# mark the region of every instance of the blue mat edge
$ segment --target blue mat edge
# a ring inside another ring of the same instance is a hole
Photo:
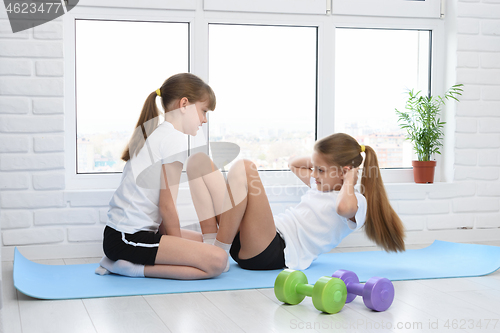
[[[16,265],[14,264],[13,277],[14,287],[25,295],[36,299],[47,300],[79,299],[110,297],[117,297],[147,295],[170,294],[186,293],[205,292],[215,291],[238,290],[258,289],[269,288],[268,284],[257,287],[253,286],[245,287],[240,286],[236,287],[213,287],[208,290],[175,290],[163,291],[139,292],[116,293],[110,292],[104,296],[101,294],[89,294],[85,296],[69,297],[45,296],[39,293],[35,294],[28,291],[17,283]],[[14,263],[17,261],[22,261],[29,262],[29,265],[52,266],[54,265],[49,265],[36,263],[24,257],[20,251],[15,246],[14,253]],[[137,279],[112,274],[110,275],[106,275],[100,278],[107,278],[107,277],[123,279]],[[98,263],[91,263],[87,264],[74,264],[79,266],[83,265],[92,267],[92,274],[99,265]],[[210,281],[219,279],[222,277],[220,276],[206,280],[185,280],[185,282],[193,282]],[[145,278],[139,278],[142,280],[165,281],[170,281],[167,279]],[[237,265],[231,258],[232,266]],[[274,270],[277,274],[282,270]],[[64,266],[72,266],[70,265],[61,265]],[[274,272],[272,271],[263,271],[266,272]],[[183,281],[181,280],[172,280],[175,281]],[[238,266],[237,269],[241,269]]]
[[[231,287],[227,286],[218,288],[219,287],[213,287],[208,290],[192,290],[188,291],[184,290],[171,290],[167,292],[157,292],[125,293],[109,294],[105,296],[99,295],[93,295],[74,297],[45,297],[41,295],[35,295],[28,291],[24,290],[17,283],[15,265],[14,266],[14,285],[19,291],[28,296],[40,299],[74,299],[83,298],[110,297],[144,295],[162,294],[169,293],[205,292],[210,291],[237,290],[268,288],[273,288],[267,284],[264,286],[251,286],[247,287],[241,286]],[[455,276],[432,277],[422,278],[393,279],[394,281],[415,280],[446,278],[459,278],[483,276],[490,274],[498,270],[500,266],[496,266],[496,268],[486,272],[479,274]],[[480,247],[487,247],[500,248],[494,246],[477,244],[459,243],[436,240],[433,243],[426,247],[417,250],[423,250],[431,248],[441,243],[445,243],[465,245],[470,245]],[[15,248],[14,263],[17,260],[23,260],[31,262],[29,263],[36,265],[49,266],[51,265],[46,265],[35,263],[24,257],[17,248]],[[98,264],[79,264],[82,265],[92,265],[93,267],[92,272]],[[282,270],[275,270],[276,274]],[[266,271],[270,273],[274,271]],[[305,270],[306,275],[308,270]]]

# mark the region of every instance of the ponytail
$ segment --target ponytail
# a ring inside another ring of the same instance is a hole
[[[365,197],[367,201],[367,210],[364,227],[368,238],[387,251],[391,251],[396,252],[405,250],[404,237],[404,227],[399,217],[390,205],[380,173],[377,156],[374,150],[368,146],[364,146],[365,156],[361,181],[361,192]],[[363,159],[361,155],[362,148],[354,138],[344,133],[336,133],[315,142],[314,150],[321,153],[331,166],[351,166],[355,168],[359,167],[362,163]]]
[[[396,252],[405,250],[404,237],[404,227],[399,217],[393,209],[389,202],[381,176],[377,157],[375,152],[370,146],[365,146],[365,158],[361,181],[361,186],[367,201],[367,211],[365,221],[365,230],[368,238],[386,250]]]
[[[158,126],[160,111],[156,104],[156,97],[160,96],[163,109],[167,112],[174,110],[173,102],[186,97],[190,103],[194,103],[207,100],[209,109],[214,111],[216,103],[215,94],[209,85],[195,75],[190,73],[181,73],[169,77],[162,85],[159,89],[149,94],[144,104],[134,132],[127,146],[121,156],[122,160],[127,161],[132,157],[136,155],[144,145],[145,141]]]
[[[133,156],[137,154],[143,146],[147,138],[154,130],[158,125],[159,121],[158,117],[160,113],[156,104],[156,100],[157,92],[155,91],[148,96],[144,104],[134,132],[129,142],[127,147],[122,154],[122,160],[127,161]]]

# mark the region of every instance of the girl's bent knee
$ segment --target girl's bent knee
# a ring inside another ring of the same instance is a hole
[[[242,159],[234,163],[230,170],[228,174],[228,179],[231,178],[234,180],[238,180],[246,182],[248,177],[253,178],[257,175],[258,177],[257,167],[254,162],[246,159]]]
[[[257,172],[258,169],[256,165],[253,161],[247,159],[243,159],[239,161],[240,163],[239,169],[240,168],[246,172],[243,172],[247,175]]]
[[[203,152],[199,152],[192,155],[187,159],[186,166],[186,173],[190,176],[199,177],[209,173],[212,171],[212,162],[209,156]]]
[[[256,169],[256,164],[252,161],[248,159],[243,159],[243,161],[244,165],[247,170],[256,170],[257,168]]]
[[[226,267],[227,262],[228,260],[228,256],[226,252],[222,249],[217,247],[216,246],[211,256],[209,263],[209,267],[207,271],[207,273],[210,277],[214,277],[218,276],[223,272]]]

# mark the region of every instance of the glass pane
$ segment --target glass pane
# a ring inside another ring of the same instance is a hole
[[[366,29],[336,28],[335,87],[335,132],[344,132],[353,136],[361,143],[372,146],[377,152],[381,168],[410,167],[413,153],[411,143],[405,140],[405,132],[399,128],[395,108],[403,111],[409,89],[421,90],[423,95],[428,95],[430,79],[430,31]]]
[[[146,97],[153,91],[160,87],[164,80],[176,73],[189,71],[189,27],[187,23],[76,20],[76,99],[77,121],[77,173],[121,172],[124,164],[120,157],[133,132]]]
[[[309,27],[236,25],[211,24],[209,28],[209,81],[217,97],[217,106],[215,111],[209,113],[209,137],[212,142],[222,141],[235,143],[241,147],[239,158],[248,158],[255,162],[260,170],[284,170],[288,168],[288,159],[295,155],[311,154],[315,138],[316,108],[316,69],[317,29]]]

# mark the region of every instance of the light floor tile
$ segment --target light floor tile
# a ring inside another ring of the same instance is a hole
[[[154,312],[148,311],[150,312],[124,312],[122,313],[118,312],[111,314],[95,314],[90,317],[98,333],[135,333],[139,332],[156,333],[166,333],[170,332],[166,326]]]
[[[302,327],[305,329],[310,328],[319,332],[350,332],[354,330],[357,332],[371,332],[372,327],[377,326],[377,322],[359,311],[358,304],[346,304],[341,311],[335,314],[329,314],[323,313],[316,309],[310,297],[306,297],[300,304],[294,305],[283,304],[275,297],[273,289],[260,289],[258,290],[274,302],[298,318],[293,321],[289,327],[299,329]],[[362,311],[366,310],[363,307]]]
[[[500,290],[500,272],[496,272],[489,275],[485,276],[471,278],[475,283],[481,284],[490,289]]]
[[[447,292],[452,296],[460,299],[471,304],[475,305],[479,308],[485,309],[486,311],[491,312],[497,315],[490,318],[500,318],[500,290],[483,289],[481,290],[471,290]],[[499,332],[500,330],[500,324],[499,326]]]
[[[134,332],[298,332],[494,332],[500,331],[500,270],[483,277],[403,281],[393,281],[397,294],[392,305],[386,312],[376,312],[366,308],[360,297],[345,306],[339,313],[330,315],[322,313],[314,308],[311,298],[307,297],[301,304],[292,306],[283,304],[276,299],[272,288],[264,289],[124,297],[52,301],[37,300],[15,291],[12,278],[12,262],[2,262],[2,282],[4,297],[3,319],[5,332],[11,333],[76,332],[119,333]],[[36,262],[44,264],[74,264],[97,263],[101,258],[38,260]],[[338,252],[380,250],[376,247],[333,249]],[[408,245],[408,249],[423,248],[427,245]],[[490,245],[500,245],[500,242],[486,242]]]
[[[113,315],[117,313],[150,312],[154,312],[153,310],[142,296],[125,296],[123,297],[95,298],[83,299],[83,302],[88,313],[91,316],[100,314]]]
[[[455,291],[466,291],[483,290],[489,288],[483,284],[479,283],[473,278],[449,278],[447,279],[435,279],[419,280],[418,282],[424,285],[437,290],[448,293]]]
[[[243,331],[260,333],[267,332],[295,332],[291,326],[292,321],[297,319],[297,318],[277,304],[273,302],[269,302],[269,299],[257,290],[242,290],[238,291],[230,291],[203,293],[213,304],[235,322]]]
[[[398,299],[428,314],[436,317],[441,321],[450,319],[493,318],[500,317],[495,312],[479,307],[471,302],[457,297],[452,293],[445,293],[420,283],[419,281],[393,281],[398,294]]]
[[[231,318],[211,303],[204,293],[185,293],[181,294],[153,295],[145,296],[144,298],[170,330],[171,332],[176,333],[203,332],[225,332],[232,333],[243,332]]]
[[[69,332],[76,333],[87,333],[96,332],[93,324],[83,304],[82,300],[61,300],[53,301],[37,300],[18,293],[19,305],[22,329],[22,333],[65,333]]]
[[[14,288],[13,277],[13,262],[2,262],[2,282],[3,304],[3,327],[5,332],[14,333],[22,333],[20,314],[19,310],[19,306],[16,289]]]

